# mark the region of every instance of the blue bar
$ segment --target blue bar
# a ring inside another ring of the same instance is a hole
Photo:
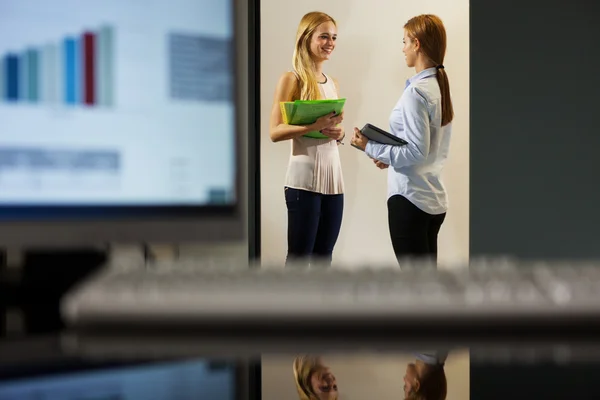
[[[19,96],[18,99],[21,101],[25,101],[28,99],[29,87],[29,60],[28,53],[25,51],[19,55],[19,88],[18,92]]]
[[[84,52],[82,46],[83,46],[83,42],[81,37],[77,37],[74,39],[75,43],[75,101],[78,105],[83,103],[84,78],[83,71],[84,65],[83,58]]]
[[[5,58],[0,58],[0,102],[4,101],[7,97],[6,92],[6,85],[7,81],[6,77],[7,75]]]
[[[64,78],[65,92],[65,102],[72,105],[77,103],[77,63],[78,59],[77,50],[77,43],[75,39],[71,38],[67,38],[64,40],[65,74]]]
[[[7,97],[7,93],[6,88],[7,80],[6,61],[4,57],[0,59],[0,102],[4,101]]]
[[[27,52],[28,64],[27,69],[28,67],[28,88],[27,99],[31,102],[36,102],[39,100],[40,88],[40,81],[39,77],[40,73],[40,52],[34,49],[28,49]]]
[[[19,60],[18,56],[13,54],[7,55],[5,60],[6,74],[5,91],[6,89],[6,99],[9,101],[18,101],[19,97]]]
[[[54,44],[49,44],[45,46],[42,58],[43,62],[43,72],[42,76],[43,92],[43,97],[45,101],[54,104],[62,101],[62,97],[60,94],[62,90],[61,80],[62,72],[59,68],[59,57],[58,46]]]

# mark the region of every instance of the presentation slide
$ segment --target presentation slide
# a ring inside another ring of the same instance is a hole
[[[0,205],[20,205],[195,206],[232,204],[235,200],[235,137],[233,8],[229,0],[57,0],[45,2],[37,0],[0,0]]]

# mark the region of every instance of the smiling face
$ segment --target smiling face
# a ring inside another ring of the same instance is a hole
[[[324,364],[320,356],[310,355],[306,355],[296,357],[293,364],[293,372],[297,391],[300,399],[305,400],[338,400],[338,388],[336,379],[328,366]]]
[[[335,47],[335,43],[337,39],[337,29],[335,24],[330,20],[319,25],[315,30],[311,38],[310,47],[311,56],[315,62],[321,62],[329,59]]]
[[[411,68],[415,66],[417,58],[417,54],[418,42],[410,38],[405,29],[404,33],[403,42],[404,45],[402,50],[404,54],[407,66]]]
[[[338,391],[337,382],[335,377],[329,368],[320,361],[311,375],[310,380],[311,387],[314,393],[318,396],[319,400],[334,400],[338,398]]]

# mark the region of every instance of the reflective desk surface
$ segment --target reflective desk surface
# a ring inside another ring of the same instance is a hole
[[[440,371],[430,357],[432,353],[449,352],[443,368],[448,400],[543,399],[600,399],[600,336],[589,329],[567,336],[558,330],[546,332],[543,336],[521,332],[517,335],[506,331],[495,334],[465,331],[460,335],[428,331],[419,327],[402,332],[362,335],[359,329],[342,329],[326,335],[312,333],[310,328],[278,336],[267,330],[254,332],[175,332],[148,330],[135,332],[113,331],[64,331],[57,308],[59,293],[48,293],[45,301],[22,301],[22,316],[8,308],[2,309],[0,348],[0,400],[260,400],[301,399],[295,379],[308,371],[319,371],[311,385],[320,399],[359,400],[405,399],[418,381],[434,390],[438,386],[425,383],[429,371]],[[77,380],[74,376],[86,376],[96,382]],[[85,392],[81,387],[97,387],[93,393]],[[15,299],[21,302],[20,291],[14,290]],[[9,291],[0,294],[10,300]]]
[[[3,395],[3,389],[13,382],[34,377],[43,377],[102,370],[134,369],[142,365],[165,367],[169,363],[193,362],[216,366],[230,365],[237,374],[234,381],[226,381],[223,374],[202,378],[207,392],[192,390],[191,380],[182,375],[176,386],[185,385],[187,391],[171,389],[173,383],[165,378],[151,378],[155,387],[152,399],[163,400],[157,391],[169,386],[165,399],[174,400],[221,400],[262,399],[266,400],[299,399],[298,389],[294,383],[294,365],[302,358],[306,364],[312,356],[323,373],[316,387],[322,395],[319,399],[331,399],[333,381],[340,400],[379,399],[405,399],[405,390],[411,390],[410,381],[419,375],[419,366],[436,365],[435,355],[447,353],[447,358],[443,360],[447,393],[446,399],[464,400],[469,399],[600,399],[600,389],[597,382],[600,373],[600,340],[564,338],[556,341],[536,341],[534,337],[523,340],[485,340],[477,337],[447,340],[441,336],[425,340],[416,338],[385,338],[383,334],[378,341],[339,337],[317,338],[254,336],[240,334],[220,335],[146,335],[64,332],[55,334],[6,337],[0,342],[0,400],[11,398]],[[139,399],[132,395],[96,397],[103,400]],[[19,397],[23,399],[59,399],[49,396],[45,397]],[[231,389],[234,385],[239,393],[234,398]]]

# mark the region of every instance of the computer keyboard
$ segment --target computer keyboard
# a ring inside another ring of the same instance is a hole
[[[222,323],[236,325],[250,322],[287,325],[309,321],[325,324],[351,320],[389,324],[400,321],[425,321],[434,318],[442,318],[446,321],[499,321],[503,318],[513,321],[567,320],[572,321],[577,318],[600,319],[600,263],[559,264],[518,262],[507,260],[471,262],[469,267],[449,270],[436,269],[422,263],[406,262],[402,267],[366,267],[358,269],[275,267],[252,268],[235,262],[183,260],[145,265],[111,266],[76,287],[63,299],[62,310],[65,319],[70,325],[137,324],[182,324]]]

